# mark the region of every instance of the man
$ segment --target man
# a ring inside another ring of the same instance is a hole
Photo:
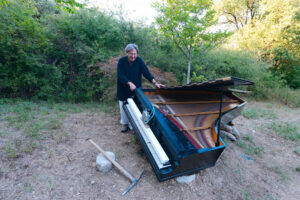
[[[117,83],[117,95],[119,100],[121,119],[120,123],[122,124],[121,132],[125,133],[132,128],[123,109],[123,101],[134,96],[134,90],[137,88],[142,86],[142,75],[151,82],[158,88],[162,87],[163,85],[156,82],[154,78],[149,71],[143,60],[137,56],[138,52],[138,46],[134,44],[128,44],[125,49],[127,55],[119,59],[117,67],[117,77],[118,75]]]

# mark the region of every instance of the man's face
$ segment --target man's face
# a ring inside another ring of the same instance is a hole
[[[134,49],[128,52],[127,53],[128,61],[131,62],[132,62],[136,59],[137,55],[137,51],[138,50]]]

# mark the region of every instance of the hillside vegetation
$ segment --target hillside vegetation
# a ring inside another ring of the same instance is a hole
[[[0,16],[0,98],[13,98],[18,97],[36,100],[81,102],[86,101],[102,101],[108,88],[114,87],[115,78],[108,78],[103,71],[102,65],[96,63],[106,63],[110,58],[124,56],[124,47],[129,43],[137,43],[140,49],[139,53],[146,63],[163,71],[173,72],[178,84],[184,84],[186,77],[186,60],[171,39],[158,32],[154,27],[149,27],[139,23],[126,21],[120,16],[114,16],[94,9],[84,8],[77,8],[76,12],[70,13],[58,8],[52,1],[21,1],[11,0],[1,5]],[[256,98],[280,101],[291,106],[300,106],[300,91],[289,87],[297,88],[293,76],[287,77],[287,73],[279,71],[274,72],[274,63],[259,58],[254,54],[241,48],[233,50],[219,46],[193,52],[193,60],[191,70],[191,82],[220,78],[226,76],[235,76],[256,82],[255,86],[247,89],[254,91],[250,94]],[[295,64],[299,63],[298,57],[293,57]],[[275,62],[282,67],[285,62]],[[232,38],[230,36],[226,42]],[[114,72],[111,76],[115,76]]]

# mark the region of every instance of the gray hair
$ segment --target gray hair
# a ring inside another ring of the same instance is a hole
[[[125,49],[126,54],[127,53],[132,50],[135,49],[136,49],[138,53],[138,50],[139,52],[138,47],[136,44],[128,44]]]

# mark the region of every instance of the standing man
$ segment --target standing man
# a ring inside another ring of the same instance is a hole
[[[135,44],[128,44],[125,49],[127,55],[119,59],[117,67],[117,95],[119,100],[121,119],[120,123],[122,124],[121,132],[126,133],[129,129],[131,130],[132,128],[123,109],[123,101],[134,96],[134,90],[137,88],[142,86],[142,75],[151,82],[158,88],[162,87],[163,85],[156,82],[154,78],[149,71],[143,60],[137,56],[138,52],[138,46]]]

